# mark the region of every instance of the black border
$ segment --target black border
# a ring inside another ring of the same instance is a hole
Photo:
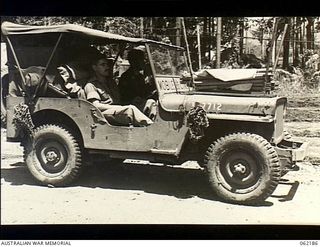
[[[138,1],[130,0],[90,0],[87,4],[82,0],[27,0],[0,0],[0,16],[319,16],[319,10],[311,3],[295,2],[287,0],[281,1],[271,0],[267,1],[213,0],[196,0],[192,1],[180,0],[142,0]],[[171,240],[184,239],[241,240],[308,240],[320,238],[320,226],[284,225],[156,225],[137,225],[132,225],[8,225],[1,225],[0,238],[17,240],[22,239],[35,239],[42,240],[49,239],[72,240],[99,240],[122,239],[126,240],[167,239]]]
[[[1,226],[1,239],[8,240],[49,240],[140,240],[205,240],[295,240],[318,240],[320,235],[320,226],[282,225],[138,225],[134,224],[130,225],[119,225],[29,225]]]
[[[0,0],[0,16],[58,16],[149,16],[254,16],[319,16],[319,9],[311,2],[307,2],[287,0],[228,0],[92,0],[88,1],[82,0]]]

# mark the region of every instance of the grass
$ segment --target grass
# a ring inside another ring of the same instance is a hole
[[[290,77],[292,78],[284,77],[276,78],[277,81],[279,86],[276,92],[279,96],[284,96],[290,98],[295,98],[312,96],[319,95],[320,98],[320,85],[317,85],[311,84],[307,81],[305,81],[303,77],[296,76]]]

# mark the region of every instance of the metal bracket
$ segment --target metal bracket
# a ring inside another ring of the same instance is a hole
[[[91,127],[91,139],[94,139],[95,137],[95,131],[97,127],[97,125],[95,124],[93,124],[89,127]]]

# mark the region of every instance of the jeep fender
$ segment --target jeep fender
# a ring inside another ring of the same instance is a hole
[[[100,111],[95,107],[91,103],[84,100],[75,99],[59,98],[39,98],[34,106],[30,109],[32,114],[33,115],[37,115],[42,112],[50,111],[51,112],[59,112],[69,117],[77,126],[82,136],[83,140],[91,139],[91,127],[98,122],[101,122],[107,124],[105,119]],[[14,106],[26,101],[23,97],[8,97],[7,100],[8,109],[7,112],[8,121],[7,136],[9,138],[18,138],[20,130],[16,128],[13,124],[14,112]]]

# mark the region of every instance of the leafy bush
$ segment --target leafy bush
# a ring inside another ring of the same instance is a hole
[[[320,58],[319,51],[311,50],[307,50],[302,54],[301,54],[299,59],[301,63],[296,67],[292,66],[290,72],[281,69],[277,69],[274,74],[274,79],[279,86],[279,91],[277,92],[281,95],[290,97],[299,96],[304,96],[308,94],[320,93]]]

